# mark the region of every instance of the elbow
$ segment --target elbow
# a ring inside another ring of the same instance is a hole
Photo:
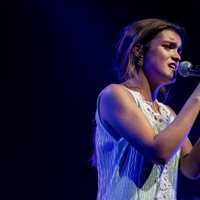
[[[166,165],[172,158],[175,154],[175,152],[171,151],[164,145],[154,143],[153,147],[150,152],[152,152],[152,155],[154,158],[155,163],[159,165]]]
[[[192,180],[196,180],[200,178],[200,173],[188,173],[182,172],[183,175],[187,178]]]
[[[194,170],[191,172],[190,173],[188,178],[193,179],[191,180],[196,180],[200,178],[200,171]]]
[[[189,179],[196,180],[200,178],[200,174],[195,174],[197,175],[194,175]]]
[[[160,165],[165,165],[170,161],[171,157],[167,155],[161,154],[154,154],[156,155],[153,160],[155,164]]]
[[[196,180],[200,178],[200,171],[199,167],[195,166],[191,166],[186,168],[182,167],[181,166],[181,171],[183,175],[187,178],[194,180]]]
[[[196,174],[192,177],[194,179],[192,180],[196,180],[200,178],[200,173]]]

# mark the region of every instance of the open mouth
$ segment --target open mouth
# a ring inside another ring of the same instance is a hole
[[[168,66],[174,71],[176,71],[176,65],[174,64],[169,64]]]

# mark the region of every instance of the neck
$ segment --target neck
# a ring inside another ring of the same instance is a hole
[[[137,77],[133,78],[128,80],[123,83],[125,85],[131,89],[139,91],[141,93],[145,100],[150,101],[155,101],[153,100],[157,99],[157,95],[160,87],[159,87],[154,84],[152,84],[150,83],[145,75],[142,70],[140,70],[137,75]]]

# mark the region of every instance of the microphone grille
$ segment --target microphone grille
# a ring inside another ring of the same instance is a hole
[[[182,61],[179,65],[178,67],[178,71],[179,75],[181,75],[183,77],[188,77],[190,75],[188,69],[191,68],[192,64],[190,62],[186,61]]]

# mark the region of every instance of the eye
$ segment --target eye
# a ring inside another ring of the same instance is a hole
[[[167,49],[173,49],[175,47],[173,45],[169,44],[163,44],[162,46]]]
[[[177,50],[177,51],[180,56],[182,53],[182,48],[181,47],[177,49],[176,45],[172,44],[164,44],[162,45],[165,49],[170,50],[174,50],[172,49]]]

